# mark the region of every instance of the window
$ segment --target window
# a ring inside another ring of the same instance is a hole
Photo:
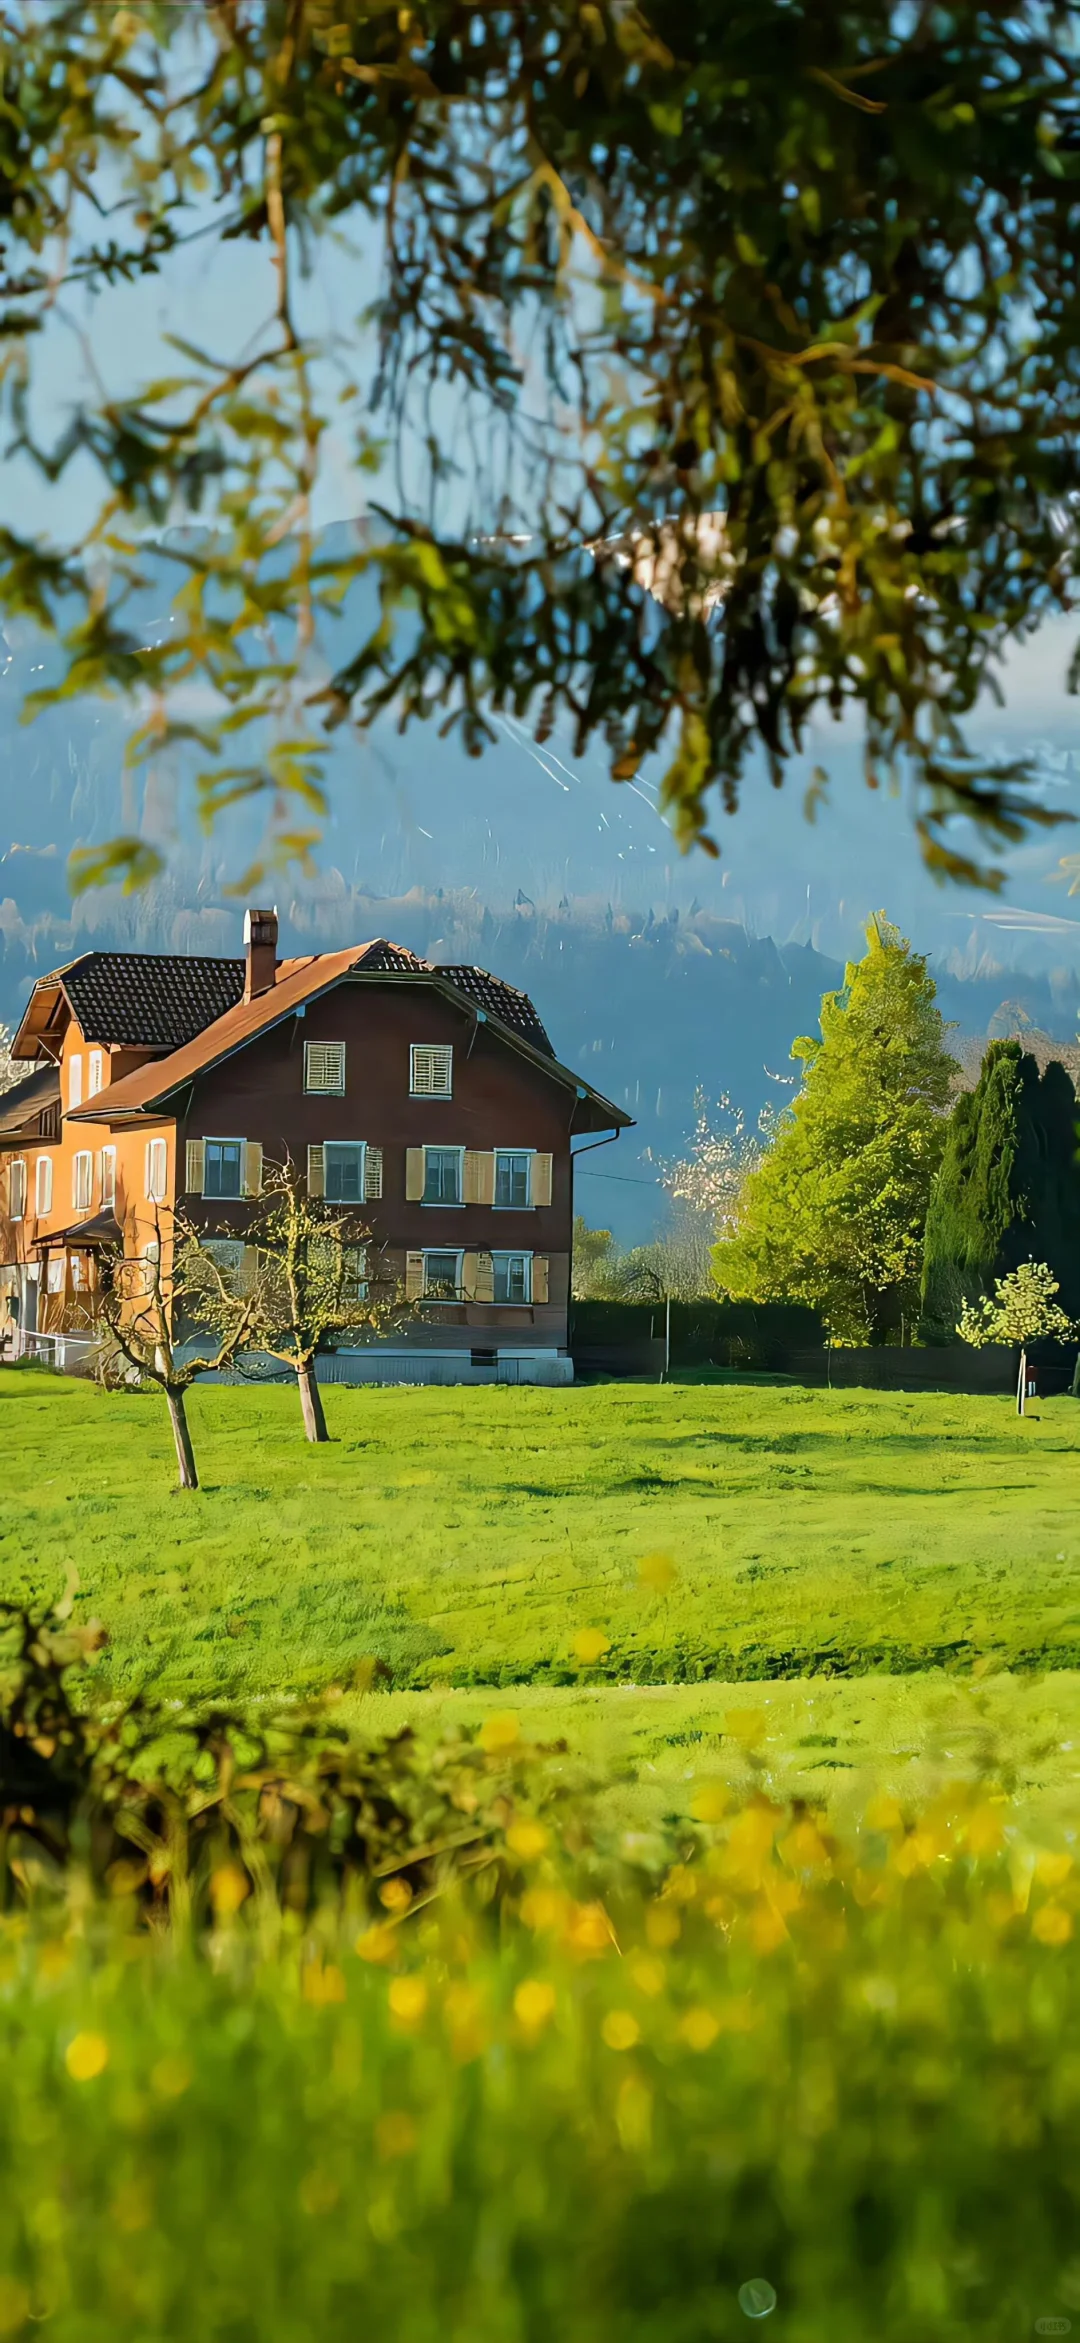
[[[424,1298],[429,1300],[456,1301],[461,1294],[460,1254],[455,1251],[429,1251],[424,1253]]]
[[[526,1253],[507,1253],[497,1252],[492,1255],[493,1270],[494,1302],[508,1304],[528,1304],[531,1300],[531,1279],[532,1257]]]
[[[212,1239],[204,1241],[203,1249],[224,1276],[237,1276],[243,1267],[245,1246],[242,1240],[227,1240]]]
[[[27,1167],[25,1161],[17,1160],[12,1162],[10,1173],[9,1196],[9,1213],[12,1220],[20,1220],[25,1216],[27,1188]]]
[[[72,1201],[74,1210],[84,1212],[89,1211],[92,1199],[93,1177],[93,1161],[92,1154],[88,1152],[80,1152],[74,1157],[73,1166]]]
[[[82,1086],[82,1059],[80,1055],[73,1055],[69,1061],[68,1076],[69,1091],[68,1096],[69,1109],[77,1108],[82,1102],[83,1091]]]
[[[425,1176],[423,1198],[425,1204],[459,1205],[462,1201],[462,1166],[463,1150],[456,1148],[429,1148],[425,1149]]]
[[[344,1143],[326,1142],[324,1146],[324,1195],[328,1201],[355,1203],[362,1200],[365,1192],[364,1169],[364,1144],[359,1142]]]
[[[164,1138],[156,1138],[147,1143],[145,1161],[145,1190],[148,1201],[160,1203],[166,1201],[167,1181],[167,1148]]]
[[[243,1192],[243,1142],[239,1140],[219,1140],[207,1139],[204,1144],[203,1195],[210,1198],[239,1199]]]
[[[88,1096],[92,1097],[98,1094],[104,1086],[103,1063],[103,1053],[99,1048],[89,1052],[88,1067]]]
[[[109,1146],[102,1150],[101,1161],[101,1200],[103,1207],[115,1205],[116,1189],[116,1147]]]
[[[452,1046],[413,1044],[410,1053],[410,1093],[415,1096],[450,1098],[452,1094]]]
[[[35,1201],[36,1213],[39,1218],[46,1217],[50,1214],[52,1207],[53,1185],[53,1166],[51,1157],[38,1157],[36,1166]]]
[[[494,1203],[497,1208],[528,1208],[531,1203],[531,1171],[532,1159],[530,1151],[496,1150]]]
[[[345,1090],[345,1042],[306,1042],[304,1052],[304,1087],[306,1092],[320,1094],[343,1095]]]
[[[342,1251],[342,1298],[346,1301],[362,1302],[367,1299],[368,1291],[366,1246],[343,1246]]]

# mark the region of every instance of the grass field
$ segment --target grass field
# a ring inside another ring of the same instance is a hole
[[[924,1768],[1013,1768],[1017,1785],[1056,1799],[1072,1785],[1080,1624],[1080,1408],[1059,1399],[1020,1424],[1004,1399],[812,1391],[764,1382],[637,1388],[330,1391],[331,1447],[307,1448],[291,1391],[203,1387],[190,1400],[204,1486],[194,1497],[174,1491],[168,1428],[156,1396],[115,1396],[36,1372],[0,1373],[4,1476],[0,1513],[0,1585],[6,1595],[48,1596],[77,1569],[80,1613],[100,1615],[111,1629],[108,1679],[168,1696],[290,1697],[337,1680],[348,1693],[358,1662],[373,1655],[393,1670],[393,1691],[346,1705],[375,1725],[514,1703],[538,1732],[564,1735],[611,1776],[630,1766],[668,1805],[701,1769],[758,1738],[782,1784],[835,1797],[872,1767],[907,1780]],[[602,1629],[611,1649],[587,1668],[573,1650],[582,1629]],[[749,1713],[732,1742],[726,1718]]]

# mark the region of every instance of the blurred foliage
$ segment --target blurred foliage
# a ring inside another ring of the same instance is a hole
[[[664,800],[680,838],[705,841],[711,791],[731,811],[749,752],[763,749],[775,780],[819,713],[863,712],[868,780],[912,778],[923,850],[935,870],[971,876],[975,861],[949,823],[967,810],[992,851],[1054,816],[1023,791],[1024,767],[987,765],[965,745],[964,718],[993,691],[1003,652],[1070,597],[1080,456],[1080,345],[1076,267],[1080,144],[1073,8],[967,0],[910,11],[867,0],[671,0],[659,15],[608,0],[436,1],[419,11],[368,0],[210,0],[200,7],[3,4],[0,14],[4,389],[13,442],[57,482],[75,461],[101,476],[102,509],[83,541],[51,547],[8,526],[0,533],[0,607],[60,630],[64,672],[38,698],[105,689],[138,695],[137,758],[179,741],[203,752],[202,813],[266,792],[278,858],[303,860],[319,827],[322,723],[436,717],[479,753],[496,709],[605,740],[616,781],[661,750]],[[47,444],[36,356],[69,295],[160,276],[193,238],[245,243],[267,274],[267,330],[232,353],[173,338],[170,373],[113,391],[89,381],[58,443]],[[296,276],[331,233],[378,255],[378,292],[361,337],[316,343],[305,331]],[[355,467],[378,478],[365,532],[342,552],[311,527],[330,423],[355,417]],[[136,611],[145,533],[194,516],[207,531],[170,536],[175,623],[149,644]],[[133,836],[88,851],[80,881],[146,876],[148,847]],[[376,609],[329,642],[351,585],[367,577]]]
[[[212,2343],[346,2343],[360,2313],[396,2343],[447,2332],[485,2339],[552,2331],[591,2343],[693,2343],[742,2333],[743,2305],[776,2297],[776,2332],[794,2343],[994,2343],[1080,2309],[1076,2174],[1080,2129],[1080,1878],[1069,1846],[1025,1839],[1007,1798],[987,1782],[944,1793],[916,1813],[881,1795],[841,1834],[810,1809],[704,1782],[678,1844],[661,1831],[631,1838],[604,1864],[529,1812],[508,1821],[497,1933],[477,1881],[393,1922],[344,1919],[336,1895],[295,1915],[223,1885],[205,1932],[145,1929],[123,1879],[101,1900],[80,1889],[0,1917],[0,2310],[6,2335],[193,2337]],[[725,1719],[730,1738],[753,1753],[764,1719],[734,1706]],[[511,1725],[488,1719],[489,1755]]]
[[[431,1747],[404,1731],[376,1747],[361,1747],[333,1717],[333,1700],[274,1717],[226,1709],[96,1700],[87,1673],[108,1640],[98,1621],[72,1625],[73,1588],[51,1614],[36,1618],[13,1604],[0,1603],[0,1906],[59,1891],[70,1876],[127,1900],[147,1918],[173,1916],[203,1924],[224,1905],[235,1909],[250,1895],[301,1915],[329,1900],[361,1913],[369,1901],[389,1926],[415,1904],[443,1893],[450,1880],[501,1863],[512,1877],[515,1862],[505,1835],[526,1784],[529,1810],[552,1799],[537,1753],[522,1746],[516,1729],[448,1737]],[[389,1673],[372,1659],[354,1672],[354,1690]]]

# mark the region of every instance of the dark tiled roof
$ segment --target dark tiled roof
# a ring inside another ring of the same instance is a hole
[[[0,1094],[0,1139],[17,1136],[28,1121],[38,1116],[45,1108],[60,1102],[60,1086],[58,1070],[50,1061],[37,1066],[27,1078]]]
[[[554,1056],[552,1045],[532,1003],[527,995],[482,969],[469,965],[439,965],[435,972],[447,979],[484,1009],[547,1055]]]
[[[395,973],[429,971],[432,964],[418,957],[406,948],[398,946],[386,939],[379,939],[366,950],[362,964],[365,972],[383,970]]]
[[[86,1041],[116,1046],[140,1046],[171,1050],[180,1048],[242,999],[245,979],[245,960],[103,951],[88,954],[61,972],[62,982]]]

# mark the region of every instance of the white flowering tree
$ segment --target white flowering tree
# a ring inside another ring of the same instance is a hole
[[[708,1230],[708,1245],[731,1232],[736,1219],[740,1193],[747,1178],[755,1171],[774,1139],[784,1110],[768,1103],[751,1124],[742,1107],[735,1105],[725,1092],[713,1103],[701,1086],[694,1095],[695,1123],[685,1155],[670,1159],[649,1157],[655,1162],[659,1179],[674,1207],[683,1207],[682,1218],[697,1216]]]
[[[11,1031],[6,1025],[0,1024],[0,1095],[26,1076],[26,1066],[18,1065],[11,1057]]]
[[[1020,1345],[1020,1361],[1017,1390],[1017,1413],[1024,1415],[1028,1379],[1027,1352],[1030,1344],[1039,1339],[1069,1340],[1077,1330],[1055,1299],[1060,1287],[1048,1264],[1029,1261],[995,1282],[994,1297],[985,1299],[976,1307],[966,1303],[957,1330],[962,1339],[977,1347],[996,1341]]]

